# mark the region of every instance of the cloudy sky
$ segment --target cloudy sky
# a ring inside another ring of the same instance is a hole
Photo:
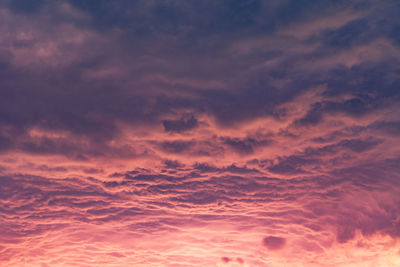
[[[400,1],[393,0],[112,0],[0,0],[0,265],[12,267],[76,266],[81,267],[169,266],[366,267],[400,267]]]

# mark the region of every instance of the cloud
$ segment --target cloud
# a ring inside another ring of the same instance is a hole
[[[180,141],[166,141],[160,144],[163,151],[170,153],[180,153],[188,151],[194,144],[194,142],[192,141],[182,141],[178,140]]]
[[[182,118],[178,120],[165,120],[164,119],[163,124],[165,131],[170,132],[176,132],[178,133],[190,130],[198,126],[198,122],[196,118],[194,116],[190,116],[190,117],[186,119]]]
[[[9,3],[10,8],[13,12],[20,13],[31,13],[39,11],[45,1],[41,0],[28,1],[24,0],[17,0],[15,1],[10,1],[10,5]]]
[[[255,151],[254,150],[270,144],[271,140],[267,139],[262,139],[261,137],[258,141],[256,138],[249,137],[242,139],[239,138],[221,137],[222,142],[227,145],[240,154],[251,154]]]
[[[0,0],[0,171],[0,265],[64,266],[150,266],[216,266],[328,266],[364,265],[368,261],[377,266],[397,266],[399,227],[399,131],[400,71],[399,8],[395,1],[286,1],[232,0],[216,1],[74,0],[52,1]]]
[[[221,260],[225,263],[229,263],[232,259],[228,257],[222,257]]]
[[[367,96],[362,96],[358,98],[354,98],[340,102],[318,102],[312,105],[311,109],[307,113],[304,117],[295,121],[294,124],[297,126],[303,126],[314,125],[320,122],[323,118],[324,114],[329,114],[342,113],[357,117],[364,115],[377,109],[378,105],[376,100],[371,98]]]
[[[3,28],[14,42],[12,62],[5,62],[8,73],[7,83],[27,95],[28,103],[23,103],[15,95],[8,93],[8,102],[3,105],[24,106],[24,113],[9,108],[2,118],[11,120],[13,126],[26,129],[34,126],[55,130],[66,130],[92,138],[113,138],[120,130],[116,123],[122,121],[140,128],[145,124],[155,126],[161,120],[166,132],[184,132],[198,127],[197,117],[162,119],[166,115],[173,115],[175,110],[184,109],[216,118],[220,124],[229,125],[247,120],[276,114],[279,105],[292,100],[297,95],[315,84],[329,83],[329,93],[338,92],[335,88],[344,83],[352,77],[362,81],[365,73],[372,70],[367,66],[352,70],[328,69],[324,75],[328,80],[311,79],[308,83],[300,77],[315,77],[314,73],[310,73],[306,70],[297,70],[287,62],[291,60],[303,61],[307,55],[300,50],[291,52],[292,47],[282,50],[280,37],[274,35],[277,19],[286,25],[298,20],[310,11],[301,7],[293,8],[296,2],[267,4],[256,1],[243,5],[234,1],[230,5],[220,4],[179,4],[174,1],[166,4],[156,1],[151,4],[140,1],[131,4],[123,2],[111,4],[103,1],[84,4],[72,1],[57,5],[42,1],[34,5],[39,9],[31,11],[37,15],[33,22],[31,17],[23,18],[20,24],[13,26],[14,30]],[[274,45],[259,55],[235,54],[237,60],[229,62],[229,54],[223,52],[217,64],[208,64],[215,59],[212,55],[238,44],[267,42],[270,38]],[[257,33],[269,28],[271,35],[265,39],[244,36],[243,40],[230,37],[228,29],[233,27],[238,33],[252,27]],[[358,113],[357,103],[339,103],[321,102],[328,110],[344,108],[344,112]],[[388,74],[393,72],[394,65],[387,65],[383,76],[369,76],[389,90]],[[215,44],[188,46],[182,44],[193,42],[201,36],[205,40],[212,39],[215,33],[222,33]],[[269,70],[262,67],[247,73],[242,71],[252,65],[259,65],[276,57],[273,69]],[[51,76],[51,80],[37,80],[38,71],[44,73],[54,68],[55,64],[59,67]],[[282,14],[291,14],[290,17],[272,16],[267,20],[255,19],[262,14],[276,14],[275,9]],[[196,9],[203,8],[210,24],[201,24]],[[105,30],[110,27],[119,29],[127,34],[125,39],[114,35]],[[5,10],[7,23],[11,26],[19,17]],[[209,88],[200,84],[205,78],[221,85]],[[243,14],[234,17],[239,20],[235,23],[229,14],[239,8]],[[167,44],[166,48],[158,47],[154,41],[163,39]],[[46,16],[53,9],[64,15],[59,17]],[[173,67],[164,51],[169,49],[174,60]],[[127,65],[123,60],[128,57],[135,58],[135,64]],[[174,34],[179,38],[182,47],[170,41]],[[126,46],[132,38],[140,41],[134,47]],[[18,68],[13,68],[12,64],[27,67],[29,71],[23,72]],[[191,33],[177,25],[191,25]],[[251,151],[254,147],[247,142],[244,151]],[[25,2],[16,1],[20,7],[30,8]],[[198,64],[187,67],[190,60],[196,60]],[[234,147],[238,147],[238,142],[226,140]],[[72,88],[68,94],[58,92],[67,91],[60,87]],[[40,52],[45,46],[48,51],[46,55]],[[52,84],[64,84],[54,90]],[[121,47],[121,50],[110,50],[112,46]],[[34,94],[30,89],[31,85],[37,88]],[[130,78],[127,84],[118,81]],[[142,12],[137,12],[137,6],[142,6]],[[300,71],[304,75],[298,76],[293,74]],[[355,98],[354,101],[364,101],[363,98]],[[338,76],[338,70],[346,74]],[[195,56],[194,50],[203,57]],[[40,64],[38,68],[28,67]],[[47,105],[40,105],[47,99]],[[35,33],[31,37],[27,32]],[[292,84],[298,84],[294,90]],[[27,43],[21,46],[18,42]]]
[[[270,250],[278,250],[282,249],[285,245],[286,243],[286,239],[281,237],[273,236],[268,236],[264,238],[262,242],[264,246]]]
[[[400,132],[400,122],[398,121],[377,121],[368,126],[368,127],[372,129],[386,133],[390,135],[398,135]]]

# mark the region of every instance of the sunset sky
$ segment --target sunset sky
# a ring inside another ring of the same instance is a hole
[[[45,0],[0,0],[0,267],[112,267],[141,266],[336,267],[400,267],[400,0]]]

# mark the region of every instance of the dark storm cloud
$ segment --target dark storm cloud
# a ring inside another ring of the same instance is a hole
[[[175,160],[175,161],[170,160],[166,160],[165,162],[164,160],[165,167],[169,169],[177,169],[185,166],[181,163]]]
[[[318,165],[323,164],[327,157],[330,159],[348,151],[356,153],[360,153],[365,152],[374,148],[383,142],[383,140],[376,139],[371,137],[364,140],[356,139],[344,139],[334,144],[317,147],[310,147],[306,148],[303,152],[288,156],[289,157],[278,158],[279,162],[268,167],[268,170],[274,173],[289,174],[302,174],[307,173],[306,169],[309,167],[318,168]]]
[[[194,142],[192,141],[166,141],[162,143],[161,144],[160,146],[163,151],[170,153],[178,153],[187,152],[189,148],[191,148],[194,144]]]
[[[390,135],[399,136],[400,134],[400,122],[398,121],[377,121],[368,126],[371,130],[372,129],[389,134]]]
[[[13,1],[9,1],[9,6],[12,11],[18,13],[31,13],[39,11],[42,6],[45,2],[45,0],[11,0]]]
[[[322,38],[325,45],[340,49],[362,44],[368,43],[379,37],[386,37],[398,42],[398,37],[400,21],[397,15],[398,4],[394,1],[386,1],[383,5],[372,10],[363,17],[352,21],[335,30],[328,29],[322,33]],[[373,3],[369,2],[370,6]]]
[[[163,124],[165,131],[170,132],[176,132],[178,133],[190,130],[198,126],[198,122],[196,118],[193,115],[186,119],[184,118],[182,118],[178,120],[165,120],[164,119]]]
[[[156,148],[164,152],[184,155],[205,156],[211,157],[216,155],[227,154],[234,152],[239,155],[251,155],[274,143],[273,138],[267,135],[256,136],[258,135],[243,137],[245,138],[222,136],[218,137],[214,135],[204,139],[180,140],[157,142],[150,142],[156,145]]]
[[[271,172],[276,173],[295,174],[299,174],[307,172],[305,171],[304,171],[302,167],[306,165],[315,164],[316,164],[320,161],[319,159],[306,157],[300,155],[298,156],[290,156],[282,160],[277,164],[274,165],[268,168]]]
[[[384,104],[384,102],[379,103],[378,100],[372,98],[368,96],[359,96],[361,97],[354,98],[340,102],[330,102],[332,101],[318,102],[313,104],[311,108],[304,117],[295,121],[294,124],[300,126],[314,125],[320,122],[323,118],[323,114],[331,114],[340,113],[352,116],[357,117],[367,114],[369,112],[375,111],[379,106]]]
[[[105,142],[97,141],[97,142],[90,138],[78,138],[73,136],[67,137],[59,137],[55,138],[49,137],[34,137],[23,134],[11,136],[8,134],[4,137],[0,137],[0,152],[5,153],[12,151],[18,151],[36,155],[48,155],[61,154],[69,158],[81,160],[86,160],[92,157],[96,157],[108,155],[113,155],[116,157],[134,157],[138,156],[134,148],[128,145],[119,147],[111,146]]]
[[[322,35],[306,42],[294,40],[300,47],[321,42],[317,50],[311,52],[292,52],[289,44],[276,33],[298,21],[317,19],[309,16],[315,9],[328,14],[342,7],[340,2],[321,4],[317,1],[273,1],[266,3],[262,1],[185,2],[139,1],[68,1],[78,10],[74,13],[64,5],[42,1],[18,1],[8,1],[11,12],[35,13],[38,17],[29,25],[31,17],[24,17],[22,24],[14,24],[17,17],[9,14],[1,31],[20,33],[30,27],[34,29],[34,37],[12,34],[9,39],[12,44],[11,56],[3,56],[3,73],[1,123],[4,127],[12,127],[21,132],[34,126],[52,131],[66,130],[80,136],[109,140],[118,134],[117,119],[139,127],[144,124],[156,125],[161,121],[167,132],[182,132],[199,127],[197,119],[193,117],[174,120],[162,119],[162,115],[172,114],[176,109],[190,109],[194,112],[207,114],[216,118],[219,123],[229,125],[264,116],[276,116],[279,105],[293,100],[296,96],[314,86],[328,84],[327,94],[352,93],[355,97],[340,103],[327,100],[314,104],[309,113],[297,123],[305,125],[318,123],[325,113],[340,112],[354,116],[359,116],[382,107],[384,97],[397,95],[398,81],[392,79],[398,71],[398,59],[392,58],[391,62],[362,62],[350,69],[339,65],[311,71],[301,67],[315,59],[321,60],[332,55],[332,51],[327,47],[336,47],[342,50],[349,49],[349,44],[365,43],[365,34],[371,41],[383,36],[394,39],[395,25],[379,34],[379,29],[385,25],[394,25],[398,17],[393,15],[384,18],[385,11],[396,7],[383,5],[378,11],[371,5],[350,4],[345,7],[352,11],[373,10],[371,14],[337,28],[331,28]],[[20,65],[24,60],[33,64],[44,56],[33,53],[41,47],[46,48],[50,42],[56,45],[44,59],[59,66],[54,70],[44,63],[35,69]],[[241,153],[252,153],[255,144],[250,140],[226,140],[227,144]],[[277,42],[260,49],[252,49],[252,40],[265,38]],[[83,41],[70,40],[56,31],[68,24],[70,37],[81,36]],[[274,59],[274,68],[260,68],[248,72],[249,67],[262,64]],[[212,80],[225,85],[201,85],[196,83],[200,80]],[[50,16],[55,12],[71,17],[67,21]],[[66,57],[58,57],[57,49],[63,49]],[[364,22],[368,26],[363,29],[364,35],[357,34]],[[83,76],[90,70],[95,80]],[[22,48],[33,52],[24,57]],[[161,78],[144,79],[153,75],[165,76]],[[182,91],[191,92],[190,96],[181,95]],[[286,48],[281,48],[279,42],[285,42]],[[358,95],[371,92],[375,96]],[[117,78],[113,68],[122,76]],[[378,21],[377,17],[384,19],[387,23]],[[113,34],[114,29],[122,34]],[[109,49],[110,45],[120,49]],[[156,45],[162,40],[163,46]]]
[[[270,139],[260,138],[256,138],[248,137],[243,139],[239,138],[221,137],[221,141],[225,144],[227,145],[240,154],[249,154],[253,153],[255,149],[260,148],[261,148],[268,145],[272,142]]]
[[[242,31],[249,29],[256,32],[274,29],[277,20],[281,23],[287,23],[300,17],[317,1],[289,1],[279,5],[277,0],[267,3],[257,0],[246,1],[246,2],[235,0],[227,0],[219,2],[209,1],[190,1],[183,3],[179,1],[154,1],[150,3],[146,3],[146,1],[120,1],[116,4],[105,1],[83,1],[71,0],[70,2],[76,7],[91,14],[95,20],[96,26],[103,28],[116,26],[123,27],[129,27],[144,35],[151,33],[150,28],[154,31],[178,35],[182,33],[183,25],[189,25],[193,32],[200,36],[219,33],[221,32],[225,33],[231,30]],[[188,37],[195,38],[197,36],[190,36],[191,32],[187,32],[183,31]],[[273,9],[278,9],[279,14],[272,13]],[[137,15],[132,18],[128,15],[133,13]],[[265,13],[269,14],[272,17],[264,17]],[[142,10],[137,10],[140,6]],[[136,26],[133,22],[137,22]]]
[[[342,129],[331,132],[326,135],[318,137],[312,139],[313,142],[320,143],[326,143],[335,141],[339,140],[343,138],[350,138],[354,136],[358,136],[358,135],[366,130],[366,127],[358,126],[349,126],[351,127],[346,127]]]

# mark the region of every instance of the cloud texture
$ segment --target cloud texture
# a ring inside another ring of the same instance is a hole
[[[315,1],[287,0],[283,1],[235,0],[212,1],[142,0],[92,1],[0,0],[0,266],[350,266],[398,266],[400,262],[400,22],[398,1]]]

